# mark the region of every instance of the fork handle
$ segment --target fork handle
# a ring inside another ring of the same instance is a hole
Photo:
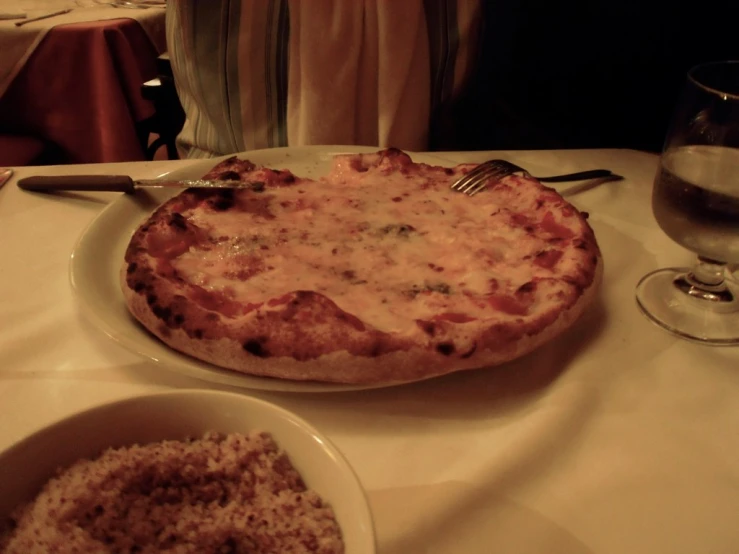
[[[613,175],[611,171],[603,169],[598,169],[562,175],[546,177],[536,177],[534,178],[542,182],[566,182],[584,180],[608,177]]]

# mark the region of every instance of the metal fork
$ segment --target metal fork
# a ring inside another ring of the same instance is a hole
[[[592,170],[562,175],[543,177],[533,177],[524,169],[514,164],[504,160],[494,159],[481,164],[460,178],[451,185],[451,189],[472,196],[485,189],[491,181],[498,181],[506,176],[521,172],[542,182],[565,182],[610,177],[616,177],[611,171],[603,169]]]

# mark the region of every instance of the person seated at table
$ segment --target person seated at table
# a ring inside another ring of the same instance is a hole
[[[167,44],[178,94],[187,118],[178,140],[178,148],[184,157],[208,157],[262,148],[318,144],[390,146],[411,150],[427,150],[433,136],[440,137],[446,132],[445,115],[468,81],[476,61],[481,30],[480,0],[215,0],[208,2],[181,0],[167,6]]]

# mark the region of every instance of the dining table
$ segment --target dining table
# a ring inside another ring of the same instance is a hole
[[[0,452],[59,419],[103,403],[158,391],[205,388],[235,391],[270,401],[298,414],[325,434],[343,453],[354,468],[369,498],[380,554],[544,553],[551,554],[735,554],[739,552],[739,347],[706,345],[674,336],[646,319],[635,302],[635,287],[640,278],[657,268],[691,265],[694,255],[670,240],[657,225],[651,211],[651,186],[660,160],[656,154],[626,149],[582,149],[576,150],[429,152],[442,166],[504,158],[539,176],[605,167],[624,178],[594,186],[553,184],[576,208],[587,213],[604,259],[604,276],[594,302],[571,328],[531,353],[504,364],[396,386],[361,389],[279,390],[224,383],[185,373],[137,353],[105,330],[80,300],[81,291],[70,284],[70,267],[80,239],[103,228],[94,223],[123,198],[119,192],[35,193],[19,189],[17,180],[31,175],[126,174],[138,179],[202,171],[202,159],[14,168],[14,176],[0,190],[0,295]],[[317,149],[286,148],[288,159],[315,156]],[[111,293],[109,310],[123,303],[119,293]],[[110,224],[105,233],[125,233]]]
[[[166,5],[164,0],[149,0],[145,3],[110,0],[0,0],[0,135],[30,137],[44,143],[46,163],[94,163],[145,160],[145,140],[141,125],[155,114],[154,104],[142,96],[142,85],[157,76],[157,57],[166,51],[165,25]],[[0,151],[0,164],[4,157]]]

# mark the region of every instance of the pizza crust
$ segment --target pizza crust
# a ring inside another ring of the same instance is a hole
[[[422,350],[397,351],[374,357],[355,356],[342,349],[313,359],[300,361],[286,356],[265,359],[253,356],[245,356],[242,344],[230,338],[193,340],[183,329],[169,329],[153,313],[144,295],[135,292],[127,286],[121,287],[126,301],[132,314],[145,328],[174,349],[198,359],[212,363],[217,360],[217,366],[250,375],[298,381],[312,381],[360,385],[397,384],[422,380],[460,371],[494,366],[520,358],[560,335],[572,326],[592,303],[600,288],[603,271],[602,259],[598,259],[593,284],[586,288],[572,306],[561,312],[552,323],[535,334],[522,336],[518,341],[506,344],[499,349],[482,349],[467,358],[453,358],[443,357],[434,351]],[[121,268],[121,282],[126,282],[128,263]]]

